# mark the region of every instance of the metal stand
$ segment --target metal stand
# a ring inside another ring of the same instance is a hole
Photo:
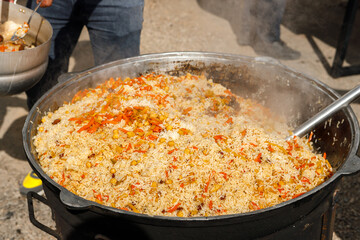
[[[352,75],[356,74],[360,74],[360,65],[356,66],[342,67],[345,58],[347,49],[353,26],[355,19],[356,13],[358,9],[358,0],[349,0],[346,10],[343,23],[341,29],[339,39],[337,45],[335,56],[331,70],[330,75],[335,78],[339,77]]]

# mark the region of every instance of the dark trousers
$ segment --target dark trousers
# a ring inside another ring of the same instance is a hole
[[[53,5],[47,8],[39,8],[37,12],[50,22],[53,28],[53,35],[51,41],[51,48],[49,54],[49,63],[46,71],[43,77],[36,85],[26,92],[28,99],[28,105],[29,109],[33,106],[36,101],[47,91],[56,84],[59,76],[68,71],[69,63],[69,59],[73,51],[84,26],[86,26],[89,33],[95,64],[100,65],[112,61],[124,58],[135,56],[140,54],[140,36],[142,27],[143,17],[144,0],[54,0]],[[29,0],[26,6],[32,9],[36,6],[36,0]]]

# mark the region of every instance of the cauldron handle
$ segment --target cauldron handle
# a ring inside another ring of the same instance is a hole
[[[73,77],[79,74],[78,72],[70,72],[68,73],[64,73],[59,76],[57,80],[60,83],[64,82]]]
[[[73,209],[77,210],[82,209],[87,209],[90,207],[89,200],[84,199],[79,197],[66,189],[62,189],[59,196],[62,203],[69,209]]]
[[[58,239],[61,239],[59,234],[58,234],[56,230],[51,229],[50,227],[46,226],[38,221],[35,217],[33,202],[33,198],[37,199],[38,200],[44,204],[51,208],[46,199],[38,194],[34,192],[29,192],[27,193],[27,197],[29,216],[30,220],[32,224],[42,230]]]
[[[349,158],[346,162],[344,166],[341,169],[341,174],[346,175],[350,175],[355,174],[360,171],[360,157],[356,155],[353,155],[355,156]]]
[[[59,82],[57,83],[61,83],[65,82],[70,79],[75,77],[78,78],[89,74],[89,71],[85,70],[86,71],[76,72],[72,72],[64,73],[59,76],[57,80]]]

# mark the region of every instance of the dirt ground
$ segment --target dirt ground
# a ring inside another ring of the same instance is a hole
[[[239,29],[239,10],[241,6],[241,1],[232,0],[224,1],[212,0],[207,8],[200,6],[196,0],[145,0],[144,19],[141,43],[141,54],[180,51],[201,51],[230,53],[251,56],[257,56],[251,47],[238,45],[237,39],[241,33]],[[289,46],[301,52],[301,58],[294,60],[279,60],[285,65],[302,72],[319,80],[342,93],[354,87],[360,83],[360,75],[336,78],[332,78],[328,73],[329,66],[331,66],[334,56],[340,28],[347,1],[343,0],[328,1],[324,0],[288,0],[281,30],[281,37]],[[0,240],[11,239],[54,239],[34,226],[29,220],[26,198],[20,195],[19,188],[23,179],[30,169],[23,151],[21,131],[28,111],[26,105],[26,97],[24,93],[0,98]],[[352,176],[344,177],[340,189],[339,198],[336,216],[334,239],[353,240],[360,239],[360,172]],[[93,66],[90,44],[85,28],[70,61],[70,71],[81,71]],[[345,65],[360,65],[360,31],[354,31],[351,37]],[[35,202],[36,216],[39,221],[53,228],[50,211],[46,206]],[[359,101],[351,105],[355,113],[360,117],[360,106]],[[360,14],[358,14],[353,30],[360,28]]]

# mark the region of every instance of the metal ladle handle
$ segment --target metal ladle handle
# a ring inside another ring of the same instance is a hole
[[[28,22],[29,27],[30,26],[30,22],[33,16],[37,11],[43,1],[44,0],[39,1],[39,2],[36,7],[33,11],[29,18],[27,24]]]
[[[296,129],[291,136],[289,136],[285,139],[287,140],[291,139],[294,136],[302,137],[311,130],[318,124],[328,119],[331,115],[345,107],[353,101],[360,97],[360,85],[359,85],[354,88],[332,103],[324,109],[308,120],[297,128]]]

